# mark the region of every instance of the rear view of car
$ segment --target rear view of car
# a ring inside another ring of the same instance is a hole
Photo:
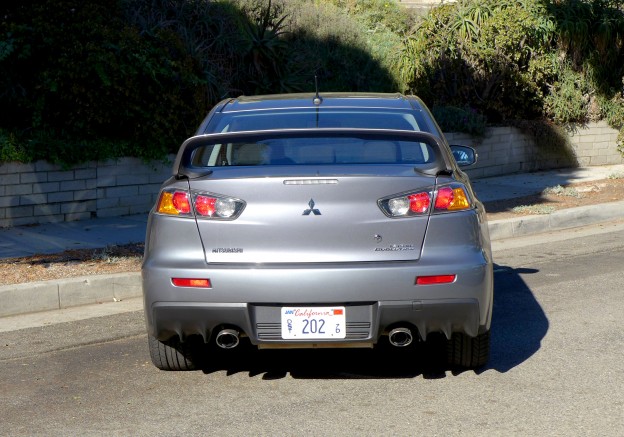
[[[448,340],[449,363],[465,367],[479,367],[487,362],[492,311],[492,262],[483,208],[475,197],[466,176],[460,171],[447,144],[431,133],[392,129],[322,128],[313,127],[201,134],[189,139],[180,148],[171,177],[162,187],[160,197],[149,217],[143,272],[145,310],[152,361],[159,369],[180,370],[196,368],[198,347],[213,342],[225,349],[237,347],[243,337],[259,348],[373,347],[384,337],[395,347],[408,347],[434,333],[443,333]]]

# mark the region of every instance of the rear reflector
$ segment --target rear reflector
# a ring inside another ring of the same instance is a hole
[[[451,283],[455,281],[456,275],[436,275],[432,276],[420,276],[416,278],[415,285],[429,285],[440,284]]]
[[[205,279],[183,278],[172,278],[172,282],[174,286],[183,287],[207,288],[211,288],[211,283],[210,279]]]

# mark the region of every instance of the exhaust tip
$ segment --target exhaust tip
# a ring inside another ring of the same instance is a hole
[[[392,330],[389,334],[389,340],[390,344],[396,347],[405,347],[411,344],[413,340],[413,337],[410,329],[404,327],[400,327]]]
[[[222,329],[217,335],[215,341],[218,346],[224,349],[230,349],[234,348],[238,346],[240,341],[238,336],[240,335],[238,331],[234,329]]]

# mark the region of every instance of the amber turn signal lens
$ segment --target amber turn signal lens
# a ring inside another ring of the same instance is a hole
[[[173,192],[163,191],[158,202],[157,212],[164,214],[176,215],[185,214],[190,214],[191,208],[188,194],[185,192],[177,191]]]

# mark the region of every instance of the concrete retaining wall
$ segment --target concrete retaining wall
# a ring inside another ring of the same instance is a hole
[[[96,217],[106,217],[147,213],[155,203],[160,185],[170,176],[171,163],[153,163],[147,164],[136,158],[123,158],[102,162],[92,162],[67,170],[43,161],[29,164],[10,163],[0,165],[0,227],[80,220]],[[624,164],[624,159],[616,149],[617,132],[605,123],[594,123],[569,129],[571,151],[537,149],[532,138],[516,128],[508,127],[490,128],[483,139],[474,139],[464,134],[446,133],[449,143],[471,145],[477,149],[480,161],[467,172],[473,178],[479,178],[553,168],[613,164]]]
[[[171,175],[171,164],[155,162],[148,164],[136,158],[122,158],[103,162],[91,162],[67,170],[55,165],[42,161],[27,164],[11,163],[0,165],[0,227],[80,220],[96,217],[107,217],[143,213],[148,212],[154,204],[161,184]]]
[[[471,178],[478,178],[489,177],[521,172],[527,172],[557,168],[603,165],[624,164],[624,157],[617,151],[616,144],[618,131],[608,126],[607,122],[600,122],[570,126],[566,129],[569,144],[565,148],[547,150],[543,147],[538,148],[535,144],[533,137],[514,127],[497,127],[488,129],[484,138],[477,139],[465,134],[457,133],[449,133],[445,134],[449,143],[454,144],[471,145],[477,150],[479,157],[477,164],[467,171]]]
[[[578,165],[583,166],[610,165],[624,163],[624,157],[616,150],[616,143],[618,131],[610,127],[606,122],[602,122],[571,126],[569,132],[570,143],[577,159]]]

